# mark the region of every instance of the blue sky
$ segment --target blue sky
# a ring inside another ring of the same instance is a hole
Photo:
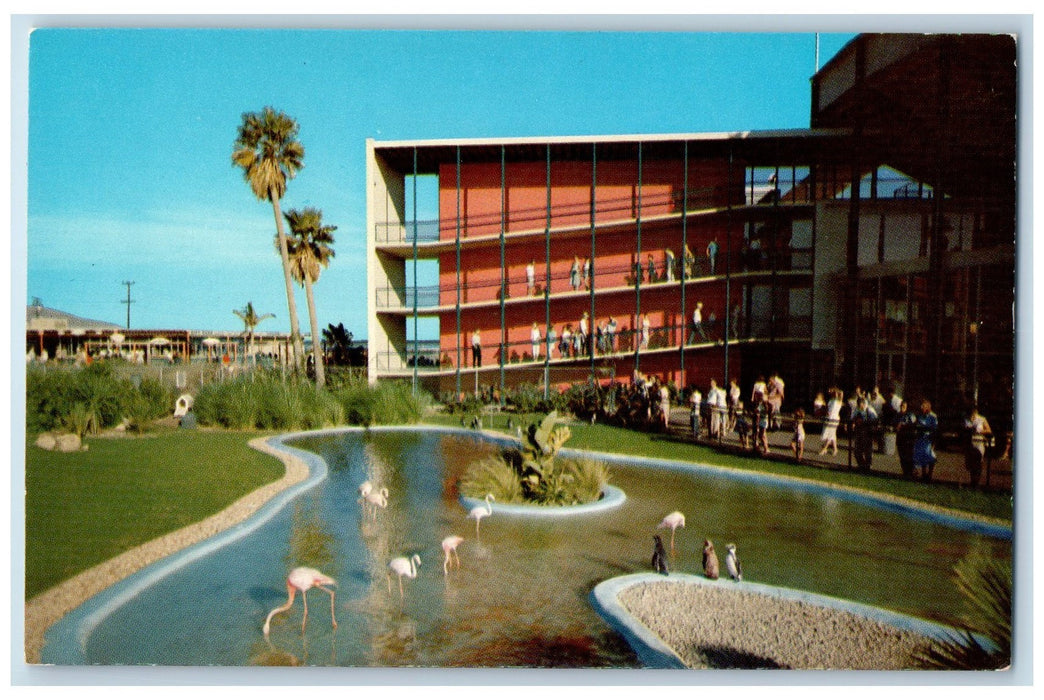
[[[365,140],[733,131],[808,127],[811,78],[815,65],[815,34],[649,32],[264,30],[142,29],[38,29],[30,36],[28,170],[27,297],[74,314],[123,324],[126,316],[124,280],[133,280],[131,323],[136,328],[242,329],[232,311],[252,301],[257,311],[277,314],[257,330],[285,332],[289,328],[281,266],[273,245],[274,223],[270,204],[256,199],[229,158],[241,114],[270,104],[298,120],[306,167],[289,184],[282,208],[318,207],[337,229],[336,257],[315,288],[320,327],[341,322],[359,338],[365,337]],[[854,34],[821,34],[820,64],[827,62]],[[304,293],[297,294],[302,330],[308,332]]]

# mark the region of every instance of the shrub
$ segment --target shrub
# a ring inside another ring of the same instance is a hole
[[[470,497],[481,498],[486,493],[493,493],[498,500],[509,502],[509,498],[545,505],[570,505],[591,502],[599,499],[608,481],[608,469],[602,462],[586,457],[574,459],[556,459],[558,451],[570,436],[569,427],[556,425],[557,413],[551,412],[542,421],[530,425],[524,434],[521,447],[504,449],[500,455],[479,459],[468,467],[461,481],[461,492]]]
[[[488,493],[492,494],[497,501],[503,503],[519,503],[525,501],[516,470],[500,455],[492,455],[481,459],[469,466],[461,482],[460,487],[462,493],[476,498],[481,497]]]
[[[418,422],[423,416],[431,400],[424,391],[414,395],[410,384],[402,381],[386,381],[371,385],[361,379],[343,386],[335,395],[343,407],[345,419],[350,423],[367,426],[372,425],[410,424]]]
[[[97,420],[95,415],[91,408],[84,402],[75,402],[64,420],[63,425],[65,429],[83,439],[87,434],[96,432],[97,426],[96,424]]]

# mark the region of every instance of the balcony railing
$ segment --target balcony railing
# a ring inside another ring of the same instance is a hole
[[[637,353],[679,349],[682,344],[695,351],[722,346],[723,323],[704,321],[702,334],[691,325],[676,324],[650,327],[647,332],[640,328],[623,328],[611,334],[596,329],[590,341],[594,346],[596,360],[630,356]],[[421,341],[416,353],[410,341],[407,353],[388,351],[376,354],[378,371],[412,371],[415,363],[419,373],[456,369],[457,347],[439,348],[438,341]],[[810,316],[771,319],[755,318],[749,323],[741,317],[730,332],[730,341],[767,341],[781,338],[803,340],[810,338],[812,323]],[[542,364],[548,352],[548,337],[542,336],[538,342],[522,341],[482,346],[482,368],[500,367],[502,357],[505,366]],[[550,345],[550,361],[557,363],[590,361],[589,346],[573,332],[567,341],[562,339],[560,331],[566,324],[560,323]],[[460,347],[461,369],[475,369],[471,345]]]
[[[683,264],[687,279],[724,278],[724,272],[731,260],[731,273],[735,275],[743,273],[796,272],[811,271],[812,250],[804,248],[774,251],[745,248],[730,255],[719,254],[712,269],[711,262],[705,255],[684,261],[676,257],[672,266],[667,265],[662,251],[657,251],[651,275],[647,259],[642,265],[633,264],[601,266],[595,265],[592,271],[596,290],[635,286],[637,278],[643,286],[655,287],[663,284],[680,283]],[[376,290],[377,309],[413,309],[415,297],[418,308],[433,308],[442,305],[452,306],[456,304],[457,285],[452,283],[414,287],[383,287]],[[504,283],[506,298],[542,298],[545,281],[544,268],[537,264],[534,285],[530,289],[525,274],[509,274]],[[590,290],[582,271],[574,277],[570,267],[561,262],[555,264],[550,280],[551,295]],[[460,285],[461,304],[499,301],[501,290],[500,279],[488,279]]]

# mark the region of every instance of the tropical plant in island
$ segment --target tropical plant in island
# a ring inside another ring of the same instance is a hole
[[[259,315],[255,310],[251,301],[248,301],[246,306],[241,310],[233,310],[233,313],[243,321],[244,325],[244,334],[247,335],[248,345],[248,353],[253,361],[255,358],[254,349],[255,327],[268,318],[275,318],[275,314],[271,313],[267,313]]]
[[[282,262],[296,369],[300,371],[304,357],[303,342],[300,332],[291,274],[291,267],[280,202],[286,191],[287,183],[303,167],[304,147],[297,139],[299,127],[296,121],[285,114],[267,106],[260,112],[244,113],[233,148],[232,163],[243,169],[244,178],[257,198],[271,202],[276,225],[278,248]]]
[[[1012,624],[1012,575],[1011,568],[994,558],[980,544],[954,566],[955,581],[964,601],[963,626],[945,639],[936,641],[918,654],[918,659],[929,668],[953,670],[996,670],[1006,668],[1011,662]]]
[[[520,447],[502,450],[500,454],[490,455],[477,460],[466,469],[460,485],[461,491],[467,496],[479,498],[486,493],[492,493],[499,503],[533,503],[543,505],[571,505],[596,501],[600,498],[609,480],[609,472],[605,463],[588,457],[566,458],[559,456],[559,450],[572,434],[568,426],[558,425],[558,411],[552,411],[539,421],[529,425],[522,435]]]
[[[291,229],[291,235],[287,242],[290,265],[291,277],[305,287],[309,315],[316,384],[319,388],[325,385],[325,377],[318,324],[314,300],[313,286],[318,280],[322,270],[336,254],[331,246],[335,242],[333,233],[338,227],[323,224],[321,210],[311,207],[300,210],[289,209],[284,215]]]

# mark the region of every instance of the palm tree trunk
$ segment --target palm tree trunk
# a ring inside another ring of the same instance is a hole
[[[287,240],[283,226],[283,219],[279,199],[274,190],[270,190],[270,196],[276,223],[279,249],[283,268],[290,321],[291,335],[294,351],[294,366],[297,373],[301,372],[304,359],[303,341],[300,331],[291,275]]]
[[[312,282],[309,276],[305,274],[304,279],[311,331],[312,339],[312,349],[315,372],[316,387],[321,388],[325,386],[325,376],[322,358],[321,347],[319,340],[319,332],[315,307]]]

